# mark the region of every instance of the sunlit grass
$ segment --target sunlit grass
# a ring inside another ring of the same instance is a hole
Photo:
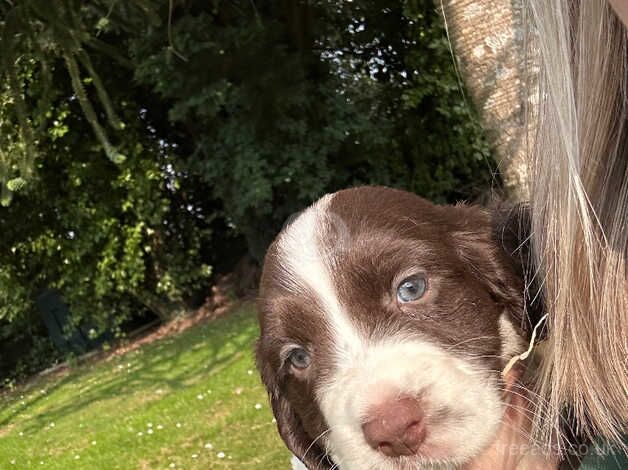
[[[78,367],[65,376],[49,379],[42,378],[14,393],[0,396],[0,468],[104,469],[239,468],[277,469],[288,468],[289,455],[278,437],[264,391],[253,363],[252,348],[258,330],[251,306],[244,306],[237,312],[203,325],[196,326],[178,335],[166,338],[111,360]]]

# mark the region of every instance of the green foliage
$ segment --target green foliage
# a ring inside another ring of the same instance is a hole
[[[56,89],[56,98],[50,102],[49,123],[38,137],[38,147],[46,149],[45,158],[36,159],[36,171],[24,189],[16,194],[11,204],[0,210],[0,224],[4,229],[0,241],[0,332],[11,338],[20,337],[25,324],[39,326],[28,330],[37,339],[30,350],[34,352],[50,346],[33,303],[43,289],[59,289],[71,309],[71,325],[91,325],[98,331],[119,331],[117,327],[145,308],[166,319],[180,311],[193,294],[207,286],[211,270],[199,256],[200,246],[209,242],[211,214],[201,220],[187,209],[189,198],[179,188],[186,186],[186,176],[179,168],[170,148],[164,145],[147,128],[152,125],[140,112],[140,106],[124,86],[130,79],[128,71],[122,70],[108,75],[103,85],[117,91],[117,112],[130,123],[116,135],[116,147],[127,156],[123,162],[114,162],[102,157],[102,148],[73,93],[70,82],[61,82]],[[38,368],[58,356],[48,353],[32,357],[23,367],[16,363],[14,375]]]
[[[383,184],[407,189],[440,202],[476,197],[492,184],[494,174],[488,147],[460,91],[441,19],[432,0],[365,0],[350,2],[266,0],[139,2],[61,0],[52,8],[43,0],[0,3],[0,169],[2,238],[0,242],[0,333],[9,336],[25,323],[38,322],[32,306],[42,289],[57,288],[69,304],[72,322],[114,330],[138,310],[149,309],[165,319],[205,292],[214,266],[226,267],[246,249],[259,259],[285,218],[326,192],[357,184]]]
[[[256,10],[244,1],[203,9],[193,2],[179,8],[172,24],[172,36],[183,61],[163,46],[166,25],[152,29],[149,35],[142,34],[131,42],[137,81],[148,84],[170,106],[169,121],[184,128],[190,170],[200,175],[210,188],[214,197],[223,202],[230,220],[246,236],[253,248],[267,244],[269,224],[275,230],[287,216],[327,191],[348,185],[376,183],[402,187],[442,202],[478,195],[490,182],[489,149],[461,96],[441,20],[431,1],[400,2],[368,1],[338,4],[335,8],[326,2],[293,3],[285,13],[285,2],[261,2]]]
[[[23,187],[30,176],[42,147],[41,137],[49,123],[50,109],[59,87],[55,73],[62,68],[65,72],[64,79],[71,82],[73,98],[77,99],[84,116],[106,156],[114,163],[122,163],[126,158],[111,142],[105,124],[116,130],[124,129],[124,123],[118,118],[108,92],[86,49],[87,47],[99,50],[101,55],[110,55],[115,49],[98,40],[99,22],[94,28],[93,23],[98,19],[113,14],[113,2],[81,2],[77,0],[66,0],[56,1],[53,9],[47,0],[26,0],[19,2],[7,2],[0,5],[0,48],[3,52],[0,62],[0,126],[7,123],[13,128],[5,139],[5,150],[0,151],[0,184],[3,191],[2,204],[7,206],[15,189]],[[147,13],[146,8],[131,2],[117,7],[116,15],[143,15]],[[93,85],[98,100],[104,111],[104,126],[86,88],[86,84]],[[22,183],[11,188],[6,184],[15,172]]]
[[[50,155],[38,172],[39,184],[14,202],[2,213],[3,225],[7,227],[2,240],[2,266],[14,267],[1,278],[0,292],[12,292],[12,301],[0,304],[0,313],[26,304],[37,291],[46,287],[53,287],[62,291],[69,302],[75,319],[97,320],[102,328],[112,315],[118,322],[125,319],[144,299],[144,291],[162,294],[170,301],[182,301],[185,292],[195,288],[207,275],[207,269],[195,258],[206,231],[193,225],[173,203],[165,186],[164,163],[159,157],[159,151],[137,144],[125,150],[129,158],[117,167],[83,147],[78,154],[62,153]],[[127,135],[134,142],[141,138],[128,130]],[[30,220],[18,220],[27,212],[31,213]],[[182,219],[173,221],[172,211]],[[167,229],[176,230],[173,238]],[[31,287],[27,290],[19,288],[26,284]],[[21,291],[25,298],[16,299]],[[105,316],[99,312],[111,312]]]

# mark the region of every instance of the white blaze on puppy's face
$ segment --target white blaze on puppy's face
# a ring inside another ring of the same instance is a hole
[[[340,251],[348,234],[348,230],[339,217],[329,212],[329,206],[334,196],[326,195],[298,216],[288,227],[280,237],[278,247],[283,266],[287,271],[283,279],[290,285],[284,286],[297,295],[307,289],[316,294],[318,302],[323,306],[328,326],[332,329],[338,348],[338,355],[342,356],[352,351],[358,355],[364,348],[363,342],[355,330],[339,301],[330,270],[335,260],[333,251]],[[331,227],[337,236],[327,244],[322,242],[323,236]]]
[[[323,311],[323,319],[333,348],[328,357],[330,374],[315,389],[315,397],[329,430],[323,439],[329,453],[342,470],[426,468],[446,468],[467,461],[485,448],[497,432],[503,411],[497,378],[471,356],[454,353],[420,331],[412,334],[405,332],[389,332],[385,335],[368,335],[357,324],[350,306],[344,305],[339,295],[340,287],[335,284],[335,270],[346,268],[338,263],[337,253],[351,249],[349,231],[337,214],[330,212],[332,195],[325,197],[306,210],[284,230],[278,241],[278,252],[282,267],[284,288],[299,296],[304,290],[317,297],[313,300]],[[417,398],[423,410],[426,436],[416,455],[388,457],[367,444],[362,428],[371,408],[394,400],[399,397]],[[332,230],[335,235],[333,241],[324,236]],[[509,340],[516,333],[507,330]],[[502,329],[510,326],[502,323]]]

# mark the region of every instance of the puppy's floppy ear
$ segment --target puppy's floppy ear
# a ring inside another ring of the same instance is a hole
[[[303,462],[309,470],[330,470],[334,464],[320,445],[311,437],[306,432],[299,417],[286,397],[285,391],[279,382],[277,371],[268,359],[263,337],[257,342],[256,351],[256,358],[257,366],[261,374],[262,381],[266,388],[270,398],[272,411],[277,423],[279,433],[289,450]]]
[[[526,203],[506,206],[493,207],[492,214],[493,236],[495,240],[512,263],[517,275],[522,279],[525,313],[521,319],[523,327],[529,334],[544,314],[544,305],[541,288],[541,281],[537,275],[536,265],[533,258],[531,243],[531,229],[530,208]],[[540,339],[544,338],[542,332]]]
[[[529,219],[527,209],[523,206],[496,207],[489,211],[474,206],[458,206],[459,215],[456,228],[452,232],[453,241],[459,255],[475,276],[485,284],[494,300],[506,310],[514,324],[519,325],[523,331],[529,333],[540,317],[540,300],[533,299],[535,290],[529,287],[530,274],[529,233]]]

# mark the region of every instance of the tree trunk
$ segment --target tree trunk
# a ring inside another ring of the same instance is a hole
[[[524,6],[520,0],[446,0],[444,4],[444,13],[457,64],[472,102],[480,114],[482,121],[496,152],[499,166],[508,194],[516,199],[527,199],[527,170],[524,157],[532,144],[532,137],[527,130],[533,128],[526,121],[527,108],[535,104],[536,77],[529,74],[535,60],[532,53],[535,49],[525,42],[532,39],[525,31]]]
[[[168,300],[154,293],[144,289],[137,291],[133,291],[132,294],[145,306],[161,319],[161,321],[165,323],[186,312],[185,306],[180,302]]]

